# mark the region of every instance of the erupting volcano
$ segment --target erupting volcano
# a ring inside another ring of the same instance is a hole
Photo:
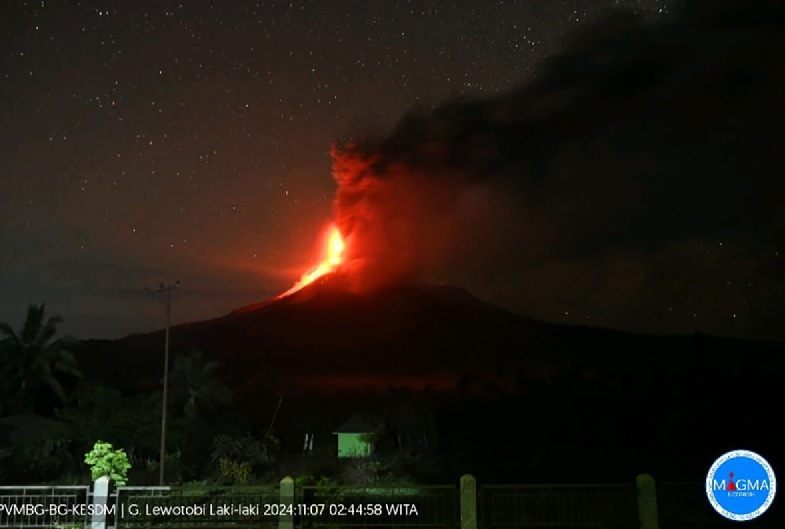
[[[326,233],[322,259],[320,263],[315,267],[301,276],[300,280],[295,283],[291,288],[278,296],[279,299],[292,295],[322,277],[337,270],[343,262],[344,256],[345,244],[340,231],[335,225],[331,225]]]

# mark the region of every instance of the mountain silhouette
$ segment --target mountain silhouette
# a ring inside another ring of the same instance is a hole
[[[403,283],[390,285],[360,295],[344,289],[339,276],[328,276],[292,295],[244,307],[218,318],[171,327],[170,346],[172,357],[198,347],[222,363],[224,372],[237,387],[328,389],[401,386],[422,387],[452,387],[463,377],[498,379],[513,385],[522,375],[545,378],[564,370],[614,381],[634,379],[640,385],[685,377],[733,374],[741,379],[767,377],[774,371],[768,365],[784,345],[774,342],[758,342],[702,336],[652,336],[542,322],[489,305],[459,287]],[[128,336],[118,340],[89,340],[82,342],[75,353],[88,377],[118,377],[132,384],[160,384],[163,359],[164,330]]]

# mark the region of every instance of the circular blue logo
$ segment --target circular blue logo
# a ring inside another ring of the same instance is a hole
[[[706,479],[706,493],[711,506],[722,516],[733,521],[748,521],[761,516],[772,504],[776,491],[776,480],[773,470],[767,461],[756,453],[744,450],[735,450],[720,456],[711,466]]]

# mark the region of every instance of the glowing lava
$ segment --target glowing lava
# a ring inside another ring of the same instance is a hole
[[[278,296],[278,299],[291,295],[320,278],[336,270],[342,264],[345,245],[343,238],[338,228],[334,225],[328,230],[325,243],[324,254],[322,262],[314,268],[304,274],[297,283],[288,290]]]

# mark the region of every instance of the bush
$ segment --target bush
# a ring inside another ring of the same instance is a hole
[[[243,485],[249,483],[252,468],[250,463],[246,462],[240,462],[227,458],[221,458],[219,461],[219,469],[221,480],[232,485]]]
[[[122,486],[127,483],[127,475],[128,471],[131,467],[128,457],[125,451],[121,449],[114,450],[111,444],[97,440],[91,452],[87,453],[84,460],[90,467],[92,479],[96,480],[102,477],[106,476],[118,485]]]

